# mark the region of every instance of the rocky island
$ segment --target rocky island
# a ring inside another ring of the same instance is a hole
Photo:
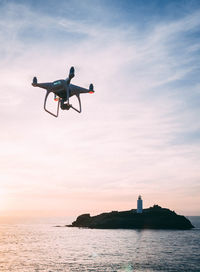
[[[119,211],[113,211],[108,213],[104,213],[94,216],[90,216],[90,214],[83,214],[77,217],[76,221],[67,227],[79,227],[95,229],[167,229],[186,230],[190,229],[194,227],[189,220],[185,217],[177,214],[169,209],[160,207],[161,206],[155,205],[147,209],[143,209],[142,213],[137,213],[137,210]]]

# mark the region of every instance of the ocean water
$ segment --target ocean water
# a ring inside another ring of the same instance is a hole
[[[159,271],[180,272],[200,272],[200,217],[188,217],[196,227],[194,230],[181,231],[161,230],[96,230],[61,227],[55,227],[55,225],[63,225],[70,222],[63,218],[24,220],[20,219],[12,220],[0,219],[0,272],[56,272],[91,271],[104,272],[108,271],[125,272],[137,272],[142,271],[155,272]]]

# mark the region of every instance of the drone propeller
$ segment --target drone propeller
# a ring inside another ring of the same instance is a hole
[[[70,69],[68,78],[66,79],[68,86],[70,84],[71,80],[75,75],[75,70],[73,66],[70,68]]]
[[[75,75],[75,70],[73,66],[70,68],[70,69],[68,78],[66,79],[67,83],[66,92],[67,100],[68,105],[69,103],[69,85],[71,81],[71,80]]]
[[[73,66],[70,68],[69,77],[71,80],[75,75],[75,70]]]
[[[32,85],[35,86],[37,85],[37,78],[35,76],[33,79]]]
[[[94,88],[93,84],[90,84],[89,89],[89,93],[92,93],[90,94],[94,93]]]

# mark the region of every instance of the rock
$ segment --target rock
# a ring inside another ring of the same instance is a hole
[[[90,216],[90,214],[84,214],[77,217],[76,221],[73,222],[72,225],[68,225],[68,227],[82,227],[86,228],[107,229],[174,229],[185,230],[190,229],[194,227],[188,219],[183,216],[175,214],[175,212],[165,208],[161,208],[159,205],[155,205],[147,209],[144,209],[142,213],[138,213],[134,210],[118,212],[119,211],[114,211],[107,213],[103,213],[99,215],[95,216]]]

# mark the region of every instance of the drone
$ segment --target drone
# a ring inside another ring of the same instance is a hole
[[[59,107],[63,110],[67,110],[72,109],[79,113],[81,113],[82,109],[81,104],[80,94],[85,93],[94,93],[94,89],[93,84],[90,84],[89,89],[84,88],[74,85],[70,83],[72,78],[75,76],[75,72],[74,67],[71,67],[70,69],[68,78],[64,80],[64,79],[57,80],[52,82],[44,83],[38,83],[36,77],[33,78],[32,86],[42,88],[46,90],[46,95],[44,101],[44,110],[50,114],[55,117],[58,117],[59,113]],[[56,114],[48,110],[46,106],[48,97],[51,92],[55,93],[54,94],[54,100],[58,102],[57,105],[57,110]],[[79,103],[79,107],[78,109],[76,108],[71,104],[69,102],[70,97],[74,96],[74,94],[77,98]]]

